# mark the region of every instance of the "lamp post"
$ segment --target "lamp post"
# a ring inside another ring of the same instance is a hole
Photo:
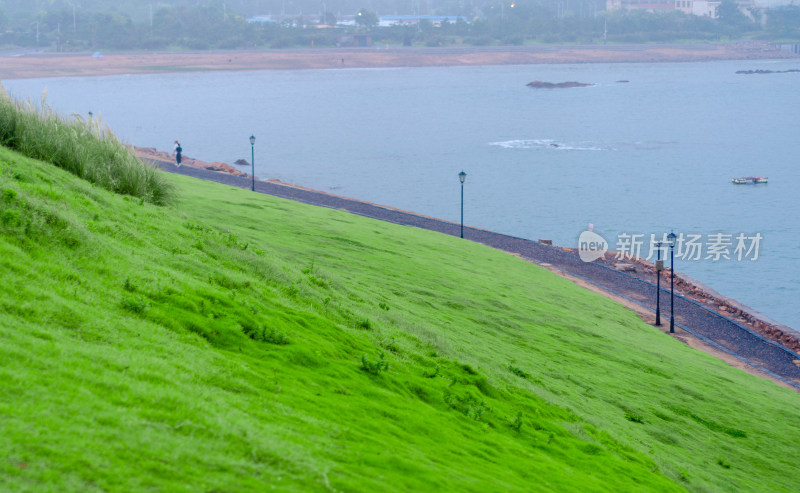
[[[667,237],[670,247],[671,273],[671,285],[670,308],[670,333],[675,333],[674,326],[674,249],[676,241],[677,236],[672,231]]]
[[[254,148],[255,138],[252,134],[249,139],[251,144],[251,163],[252,169],[251,176],[252,182],[251,191],[255,191],[255,186],[254,163]]]
[[[461,185],[461,222],[460,237],[463,238],[464,236],[463,231],[464,217],[463,213],[464,207],[464,184],[466,176],[466,173],[462,170],[458,175]]]
[[[660,309],[660,280],[661,276],[660,273],[663,269],[663,262],[661,259],[661,248],[664,243],[660,241],[656,242],[657,250],[656,272],[657,278],[657,302],[656,307],[655,326],[661,326]]]

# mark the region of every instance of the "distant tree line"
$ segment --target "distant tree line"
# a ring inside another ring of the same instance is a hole
[[[528,0],[512,3],[486,3],[466,9],[464,1],[448,8],[465,11],[458,21],[435,24],[424,20],[412,26],[378,27],[378,13],[365,7],[352,12],[356,25],[332,28],[340,14],[321,8],[318,15],[284,16],[280,22],[248,23],[245,15],[233,9],[237,2],[210,1],[206,3],[191,1],[144,4],[136,1],[137,17],[131,14],[131,7],[124,1],[84,0],[80,8],[73,2],[54,0],[0,0],[0,46],[50,47],[58,51],[111,50],[214,49],[312,47],[336,46],[350,33],[368,34],[375,43],[426,46],[440,46],[457,44],[482,45],[543,43],[662,42],[723,40],[741,38],[780,40],[800,40],[800,6],[790,5],[762,11],[744,11],[732,0],[723,0],[716,19],[694,16],[680,12],[605,11],[603,0],[566,0],[562,2]],[[90,4],[117,6],[102,10],[89,9]],[[432,14],[460,15],[456,12],[443,10]],[[23,6],[32,4],[37,8],[24,10]]]

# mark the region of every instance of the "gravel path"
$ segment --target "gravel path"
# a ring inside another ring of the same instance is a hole
[[[676,294],[674,309],[676,330],[683,330],[800,390],[800,369],[793,361],[800,361],[800,356],[778,344],[768,340],[739,324],[688,299]],[[464,238],[508,252],[517,254],[536,263],[552,267],[593,284],[645,307],[654,313],[656,301],[656,286],[652,283],[598,263],[585,263],[574,254],[561,249],[525,239],[465,226]],[[455,236],[460,235],[460,225],[438,219],[311,190],[271,182],[255,181],[256,191],[313,205],[346,210],[352,213],[393,223],[417,227]],[[157,162],[163,170],[243,188],[251,189],[251,179],[192,167],[176,167],[171,163]],[[668,328],[670,291],[661,287],[661,325]]]

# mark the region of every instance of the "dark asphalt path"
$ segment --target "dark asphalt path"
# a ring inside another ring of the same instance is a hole
[[[683,330],[799,389],[800,385],[800,369],[792,360],[800,360],[799,355],[692,301],[676,294],[674,310],[676,328]],[[615,294],[622,296],[655,313],[656,285],[599,263],[585,263],[574,254],[530,240],[465,226],[464,231],[465,239],[481,243],[503,251],[514,253],[539,264],[546,264],[573,276],[578,277]],[[460,236],[460,225],[437,219],[319,192],[269,182],[255,181],[255,191],[318,206],[345,210],[352,213],[393,223],[417,227],[455,236]],[[251,179],[207,170],[183,166],[179,168],[170,163],[159,162],[161,169],[242,188],[251,189]],[[661,288],[662,327],[669,327],[669,290]]]

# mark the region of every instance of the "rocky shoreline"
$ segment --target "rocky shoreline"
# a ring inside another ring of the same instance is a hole
[[[720,315],[729,319],[745,327],[767,339],[775,342],[795,352],[800,354],[800,333],[789,327],[774,321],[762,314],[732,299],[726,297],[697,281],[683,274],[675,272],[675,291],[681,295]],[[648,261],[638,257],[627,257],[621,260],[616,258],[616,252],[608,252],[596,262],[623,271],[647,281],[655,283],[657,279],[655,265]],[[661,273],[661,286],[668,288],[670,280],[670,270],[666,267]],[[795,364],[800,367],[800,359]]]
[[[752,74],[772,74],[793,73],[800,72],[800,69],[778,70],[777,71],[760,69],[754,70],[741,70],[734,72],[737,74],[751,75]]]
[[[182,155],[182,166],[186,166],[231,174],[235,176],[241,176],[245,177],[249,175],[224,162],[207,162],[192,158]],[[158,161],[168,163],[175,163],[175,156],[165,151],[160,151],[154,148],[147,148],[132,146],[133,151],[139,159],[149,161]]]

